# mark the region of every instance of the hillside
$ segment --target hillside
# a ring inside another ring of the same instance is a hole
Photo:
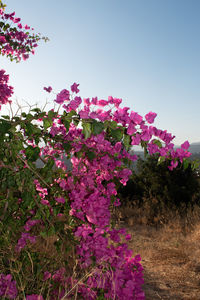
[[[190,146],[189,151],[193,154],[199,153],[200,155],[200,142],[196,142],[198,143],[192,143]]]

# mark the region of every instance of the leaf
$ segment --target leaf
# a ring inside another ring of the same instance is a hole
[[[129,135],[125,134],[124,133],[124,137],[123,142],[126,149],[126,150],[130,150],[129,149],[131,145],[130,146],[131,141],[131,137]]]
[[[36,108],[29,110],[35,112],[37,113],[40,113],[41,112],[40,108]]]
[[[48,112],[48,116],[51,120],[52,119],[57,115],[57,113],[51,110]]]
[[[26,115],[28,115],[24,112],[21,113],[22,117],[26,118]]]
[[[192,170],[195,170],[199,168],[200,166],[200,162],[196,160],[192,162]]]
[[[86,151],[86,156],[87,156],[89,160],[93,160],[96,156],[95,152],[89,151],[87,153]]]
[[[41,119],[45,116],[46,116],[46,112],[41,112],[38,114],[38,118],[42,118]]]
[[[55,162],[54,161],[52,158],[49,158],[47,163],[46,164],[43,169],[43,171],[48,171],[48,172],[52,170],[53,167]]]
[[[155,140],[154,139],[153,144],[155,144],[160,148],[162,148],[162,144],[159,140]]]
[[[71,121],[66,119],[64,121],[64,125],[66,129],[66,130],[68,133],[69,129]]]
[[[83,131],[83,135],[84,133],[85,139],[86,139],[90,137],[92,132],[91,124],[88,122],[86,122],[82,121]]]
[[[184,158],[183,161],[183,168],[185,171],[188,167],[190,163],[190,161],[189,160]]]
[[[99,122],[95,120],[93,120],[92,127],[92,133],[95,135],[100,134],[104,129],[104,124],[101,122]]]
[[[46,238],[47,236],[47,232],[45,231],[41,231],[40,234],[41,237]]]
[[[48,231],[47,235],[50,236],[54,235],[56,232],[54,227],[50,227]]]
[[[71,149],[71,144],[69,143],[63,143],[63,147],[66,153],[69,153]]]
[[[69,119],[70,118],[75,115],[77,115],[76,111],[74,110],[70,111],[67,115]]]
[[[123,136],[123,131],[119,128],[117,129],[111,129],[111,136],[117,141],[121,141],[121,140]]]
[[[109,128],[116,129],[118,124],[117,123],[116,121],[111,121],[108,120],[104,121],[104,126],[106,129]]]
[[[37,160],[39,156],[40,150],[40,148],[39,147],[35,147],[35,148],[29,145],[25,150],[25,154],[28,160],[32,161],[32,162]]]
[[[165,161],[165,157],[161,156],[160,156],[158,160],[158,165],[159,165]]]
[[[10,120],[10,117],[6,115],[2,115],[1,117],[3,117],[5,119]]]
[[[30,123],[26,123],[28,124],[25,124],[26,128],[25,131],[26,135],[30,136],[31,135],[33,134],[34,128],[33,130],[34,125]]]
[[[53,122],[54,121],[48,118],[44,118],[43,121],[43,126],[45,130],[50,127],[52,126]]]
[[[74,118],[73,121],[73,122],[75,125],[77,127],[79,123],[79,119],[78,118]]]
[[[4,134],[8,133],[9,129],[12,127],[11,123],[5,120],[2,120],[1,118],[0,123],[0,135],[4,135]]]

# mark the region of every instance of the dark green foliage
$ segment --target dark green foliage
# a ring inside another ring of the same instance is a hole
[[[179,163],[178,167],[172,171],[168,170],[169,162],[165,161],[158,165],[158,156],[150,156],[145,160],[139,158],[137,165],[137,172],[133,174],[127,185],[119,190],[120,194],[124,200],[121,205],[130,205],[142,207],[144,203],[149,202],[149,206],[154,210],[154,215],[161,213],[165,208],[170,209],[177,209],[181,215],[185,214],[188,207],[192,208],[194,204],[200,204],[200,181],[196,172],[192,169],[192,165],[190,161],[188,161],[188,167],[184,169],[184,164]]]

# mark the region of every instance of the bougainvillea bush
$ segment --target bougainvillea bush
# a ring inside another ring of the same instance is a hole
[[[131,174],[129,167],[132,161],[137,160],[137,155],[129,155],[130,148],[140,144],[151,154],[156,153],[160,155],[159,163],[167,159],[170,169],[176,168],[178,161],[184,162],[190,154],[187,150],[189,146],[188,142],[183,143],[180,149],[174,150],[172,142],[174,137],[165,130],[158,130],[153,124],[156,114],[151,111],[144,117],[126,107],[121,107],[122,100],[111,96],[106,99],[90,98],[82,99],[79,93],[79,84],[73,83],[70,88],[61,90],[54,98],[51,86],[44,89],[58,106],[48,111],[42,111],[38,107],[10,116],[1,116],[0,121],[0,270],[0,296],[9,299],[111,299],[144,299],[143,284],[143,269],[140,263],[140,255],[134,257],[126,242],[132,238],[124,229],[116,229],[112,221],[111,214],[114,208],[121,204],[116,192],[120,185],[125,185]],[[9,85],[5,71],[0,71],[0,104],[11,103],[12,89]],[[39,160],[41,165],[37,166]]]

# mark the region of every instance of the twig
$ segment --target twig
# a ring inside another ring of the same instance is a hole
[[[17,155],[18,158],[26,165],[28,169],[32,171],[48,188],[52,188],[51,187],[38,173],[28,165],[28,164],[23,158],[22,159],[20,155]]]
[[[160,299],[163,300],[164,300],[158,293],[156,290],[155,292]]]

